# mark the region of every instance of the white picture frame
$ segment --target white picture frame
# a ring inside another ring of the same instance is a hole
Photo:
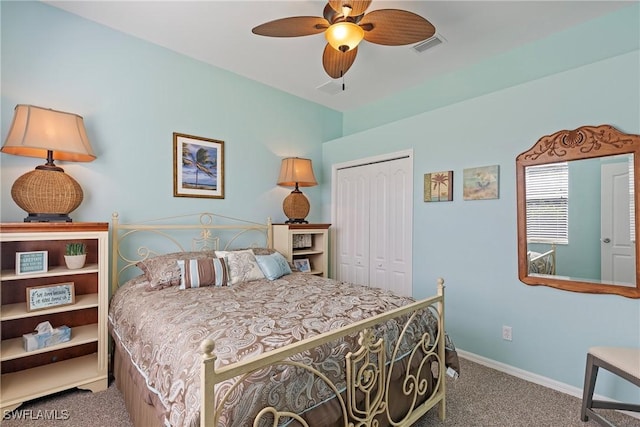
[[[302,258],[298,259],[294,259],[293,261],[294,265],[299,271],[307,273],[311,272],[310,262],[309,259],[305,258]]]
[[[44,273],[48,271],[48,251],[29,251],[27,252],[16,252],[15,270],[17,275]]]

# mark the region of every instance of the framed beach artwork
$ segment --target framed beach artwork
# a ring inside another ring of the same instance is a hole
[[[453,201],[453,171],[443,171],[445,172],[428,173],[424,175],[424,202],[430,202]]]
[[[224,199],[224,141],[177,133],[173,133],[173,171],[174,197],[219,198]]]
[[[488,166],[464,169],[463,174],[463,200],[469,200],[499,199],[499,165]]]

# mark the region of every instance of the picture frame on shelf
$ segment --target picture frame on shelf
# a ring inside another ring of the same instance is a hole
[[[173,132],[173,177],[174,197],[215,198],[224,199],[224,141]]]
[[[29,312],[62,306],[71,305],[75,303],[75,293],[74,282],[61,283],[30,287],[26,287],[26,297],[27,311]]]
[[[16,258],[15,265],[16,275],[34,274],[39,273],[44,273],[48,271],[48,251],[29,251],[25,252],[16,252]]]
[[[299,259],[294,259],[293,261],[294,265],[299,271],[307,273],[311,272],[310,262],[308,258],[301,258]]]

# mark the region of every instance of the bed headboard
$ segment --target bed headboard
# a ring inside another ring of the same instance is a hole
[[[272,226],[270,217],[264,224],[207,212],[154,219],[136,223],[121,223],[118,212],[113,212],[112,217],[111,239],[112,245],[112,294],[121,285],[131,278],[137,276],[142,271],[135,265],[141,261],[157,255],[175,252],[235,249],[253,247],[272,248]]]
[[[528,256],[528,270],[529,274],[533,274],[556,275],[556,245],[554,242],[549,250],[543,253],[538,252],[528,251],[527,258]]]

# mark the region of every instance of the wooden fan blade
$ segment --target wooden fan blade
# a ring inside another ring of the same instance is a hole
[[[411,44],[430,38],[435,34],[435,27],[428,21],[424,18],[412,12],[395,9],[383,9],[373,11],[365,15],[358,24],[365,30],[364,39],[372,43],[391,46]]]
[[[327,44],[324,50],[322,61],[324,69],[329,76],[335,79],[344,76],[354,62],[357,54],[357,47],[346,52],[342,52],[335,49],[328,44]]]
[[[343,10],[342,7],[345,5],[350,6],[352,9],[350,16],[354,17],[363,14],[368,7],[371,3],[371,0],[330,0],[329,3],[334,10],[340,14],[342,14]]]
[[[330,25],[328,21],[321,17],[316,17],[300,16],[298,17],[292,17],[284,18],[268,22],[255,27],[251,30],[254,34],[273,37],[294,37],[311,35],[324,32]]]

